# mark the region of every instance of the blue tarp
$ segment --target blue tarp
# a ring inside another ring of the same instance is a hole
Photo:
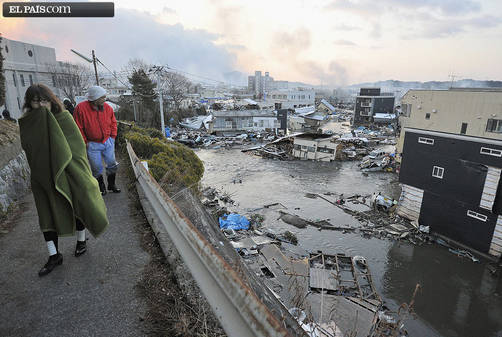
[[[169,127],[165,127],[165,134],[166,138],[168,138],[172,135],[170,133],[170,129]]]
[[[224,229],[228,228],[236,230],[240,230],[242,229],[246,230],[249,229],[249,224],[250,224],[246,217],[243,216],[235,213],[230,213],[232,214],[225,214],[221,217],[219,217],[219,220],[220,228]]]

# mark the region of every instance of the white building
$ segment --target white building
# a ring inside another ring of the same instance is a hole
[[[313,135],[305,134],[294,137],[293,156],[300,159],[305,160],[328,161],[333,161],[335,160],[337,144],[333,141],[333,137],[328,135]]]
[[[280,124],[274,111],[260,110],[233,110],[229,111],[213,111],[213,132],[251,131],[273,130],[279,128]]]
[[[132,95],[131,91],[127,85],[126,87],[127,82],[121,81],[125,83],[123,83],[110,75],[110,77],[102,78],[100,78],[100,86],[106,89],[107,93],[107,97],[111,99],[118,99],[120,96],[125,95]]]
[[[315,91],[312,89],[307,89],[300,88],[293,90],[271,90],[267,92],[264,97],[265,102],[270,105],[274,105],[274,107],[277,102],[281,104],[281,109],[292,109],[310,106],[315,104]]]
[[[3,49],[2,53],[4,57],[4,73],[6,81],[6,100],[5,107],[10,113],[12,118],[18,119],[22,113],[22,107],[24,103],[24,96],[26,91],[29,86],[35,83],[41,83],[47,85],[59,98],[63,98],[62,93],[56,86],[56,80],[53,75],[55,66],[59,64],[56,59],[55,49],[27,43],[7,39],[3,37],[1,42]]]

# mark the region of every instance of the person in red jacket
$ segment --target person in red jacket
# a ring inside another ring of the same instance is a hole
[[[87,148],[87,154],[93,175],[98,181],[102,195],[106,195],[106,188],[102,174],[104,169],[102,163],[104,159],[106,166],[107,180],[108,190],[118,194],[121,190],[115,185],[116,173],[118,164],[115,159],[115,139],[117,135],[117,124],[113,109],[109,105],[105,103],[106,95],[106,90],[99,86],[93,86],[89,88],[87,98],[89,99],[80,103],[76,106],[73,115],[76,123],[79,128]]]

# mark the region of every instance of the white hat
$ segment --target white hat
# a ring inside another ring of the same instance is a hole
[[[88,91],[88,93],[87,97],[89,101],[94,101],[106,95],[106,93],[107,93],[105,89],[99,86],[91,86]]]

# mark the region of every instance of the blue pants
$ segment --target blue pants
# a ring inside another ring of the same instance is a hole
[[[105,143],[92,142],[88,142],[87,153],[88,158],[91,168],[93,176],[97,178],[102,175],[103,167],[102,161],[105,161],[107,175],[116,173],[118,166],[118,164],[115,159],[115,155],[114,151],[115,145],[115,140],[110,136]]]

